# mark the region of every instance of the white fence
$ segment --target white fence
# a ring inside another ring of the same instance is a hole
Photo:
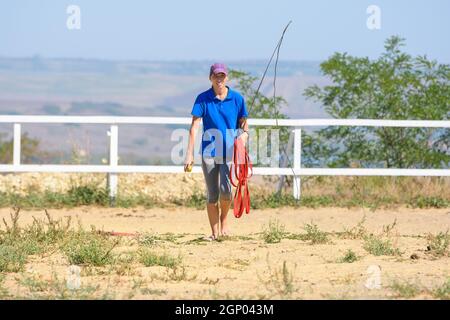
[[[7,123],[14,124],[13,165],[0,165],[0,172],[49,172],[108,173],[108,186],[111,198],[115,198],[117,191],[118,173],[183,173],[183,166],[176,166],[150,165],[146,166],[136,165],[118,165],[118,137],[119,133],[118,126],[122,124],[178,124],[187,125],[191,124],[191,118],[179,117],[123,117],[101,116],[30,116],[0,115],[0,123]],[[62,124],[67,123],[90,124],[109,124],[111,130],[107,132],[110,137],[109,165],[28,165],[20,163],[21,155],[21,127],[23,123]],[[301,128],[311,126],[366,126],[389,127],[423,127],[450,128],[450,121],[393,120],[346,119],[248,119],[249,126],[281,126],[292,127],[294,132],[293,163],[293,168],[255,167],[254,175],[294,175],[294,184],[293,193],[295,198],[300,199],[300,176],[323,175],[336,176],[340,175],[357,176],[450,176],[450,169],[413,169],[369,168],[301,168]],[[192,172],[201,173],[201,167],[195,166]]]

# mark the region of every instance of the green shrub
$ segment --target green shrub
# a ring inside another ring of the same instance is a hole
[[[76,205],[89,205],[93,204],[104,205],[108,205],[109,201],[109,197],[107,189],[95,187],[96,186],[91,186],[85,185],[87,186],[81,186],[73,187],[68,191],[68,195],[73,203]]]
[[[381,236],[369,235],[364,238],[364,249],[368,252],[376,256],[384,255],[393,256],[397,255],[401,255],[401,254],[398,248],[393,248],[391,241],[388,239],[383,239]]]
[[[445,233],[441,232],[436,235],[430,234],[427,237],[428,243],[427,248],[429,252],[435,256],[441,257],[442,256],[448,256],[449,254],[449,249],[450,239],[449,230]]]
[[[69,261],[70,264],[81,265],[103,266],[109,264],[113,261],[112,249],[118,244],[118,241],[112,242],[108,237],[91,232],[79,231],[71,235],[70,239],[64,244],[62,248]]]
[[[262,237],[266,243],[279,243],[281,240],[286,234],[284,225],[280,224],[278,220],[274,220],[274,221],[270,220],[267,228],[264,229],[262,233]]]
[[[321,244],[328,243],[329,241],[327,233],[320,230],[319,229],[317,225],[313,223],[309,224],[307,224],[303,227],[306,231],[306,235],[304,236],[304,240],[310,240],[312,245],[313,244]]]
[[[343,257],[339,259],[339,262],[346,263],[352,263],[358,260],[358,256],[350,249],[348,249]]]

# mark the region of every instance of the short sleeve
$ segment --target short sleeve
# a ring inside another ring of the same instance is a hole
[[[203,117],[204,115],[204,104],[200,96],[198,96],[195,101],[191,112],[191,115],[198,117]]]
[[[249,117],[248,116],[248,114],[246,106],[245,99],[241,96],[240,95],[239,111],[238,115],[238,119],[245,118]]]

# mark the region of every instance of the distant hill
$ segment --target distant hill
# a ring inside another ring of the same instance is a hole
[[[113,74],[118,73],[141,74],[153,74],[157,73],[171,75],[188,75],[193,76],[197,75],[201,76],[208,73],[210,65],[215,62],[206,60],[200,61],[120,61],[89,59],[70,59],[44,58],[39,56],[35,56],[30,58],[14,58],[0,57],[0,71],[21,72],[41,72],[64,73],[80,72],[81,73],[96,73]],[[319,75],[319,66],[320,62],[314,61],[279,61],[277,69],[278,76],[291,76],[300,73],[307,75]],[[228,61],[226,62],[230,68],[249,72],[255,75],[260,75],[266,67],[267,61],[261,60],[249,60],[245,61]],[[273,75],[273,68],[268,70],[268,76]]]

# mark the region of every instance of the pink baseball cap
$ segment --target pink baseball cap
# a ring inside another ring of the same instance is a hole
[[[222,63],[215,63],[211,66],[210,71],[210,77],[212,74],[225,73],[223,74],[228,75],[228,73],[226,65]]]

